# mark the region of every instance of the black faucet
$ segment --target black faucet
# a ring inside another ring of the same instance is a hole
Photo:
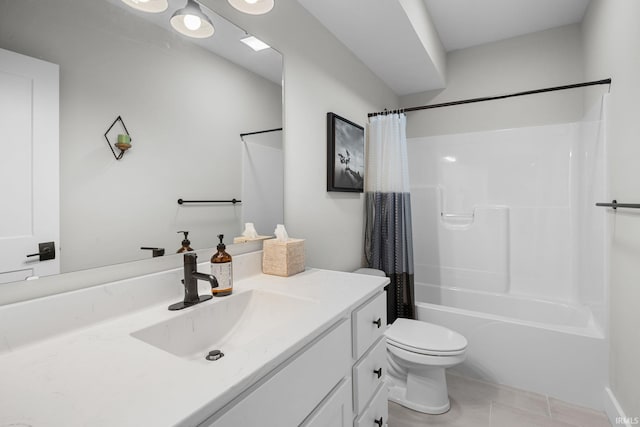
[[[212,288],[218,287],[218,283],[216,277],[212,275],[197,272],[197,256],[194,252],[184,253],[184,278],[182,281],[185,292],[184,301],[173,304],[168,307],[169,310],[180,310],[197,304],[204,301],[211,299],[213,295],[198,295],[198,280],[205,280],[209,282]]]

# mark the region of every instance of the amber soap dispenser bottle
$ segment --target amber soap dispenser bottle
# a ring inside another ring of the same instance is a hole
[[[217,245],[217,252],[211,257],[211,272],[216,278],[218,282],[218,287],[212,289],[213,296],[218,297],[229,295],[232,293],[233,280],[232,257],[225,251],[226,247],[223,241],[224,235],[217,235],[221,242]]]

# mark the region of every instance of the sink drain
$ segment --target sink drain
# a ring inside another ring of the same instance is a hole
[[[209,361],[215,361],[223,357],[225,355],[219,350],[211,350],[205,357],[205,359]]]

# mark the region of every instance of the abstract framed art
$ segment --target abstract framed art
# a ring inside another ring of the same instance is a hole
[[[364,128],[329,111],[327,115],[327,191],[350,192],[363,192],[364,187],[365,157]]]

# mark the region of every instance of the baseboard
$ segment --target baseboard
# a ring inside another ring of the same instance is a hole
[[[612,391],[609,387],[605,387],[605,399],[604,405],[607,416],[612,426],[616,427],[620,426],[629,427],[635,427],[640,425],[640,417],[636,416],[632,417],[627,417],[624,412]]]

